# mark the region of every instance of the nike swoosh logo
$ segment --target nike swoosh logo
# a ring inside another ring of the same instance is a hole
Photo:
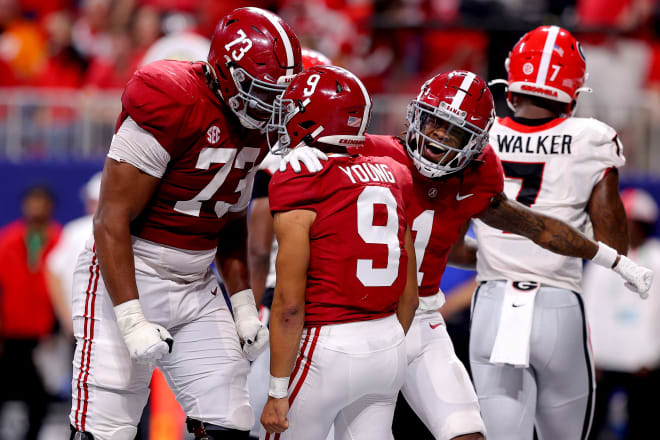
[[[211,290],[211,294],[214,296],[218,295],[217,294],[217,292],[218,288],[216,287],[212,292]]]
[[[436,325],[429,323],[430,328],[433,329],[437,328],[437,327],[442,325],[442,322],[438,323],[434,324]]]
[[[512,304],[512,307],[521,307],[527,305],[525,304]]]
[[[463,200],[470,197],[474,195],[473,193],[472,193],[462,196],[461,195],[457,193],[456,196],[456,200],[459,201]]]

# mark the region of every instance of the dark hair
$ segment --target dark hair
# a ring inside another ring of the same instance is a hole
[[[21,202],[22,202],[29,198],[36,197],[42,197],[47,199],[53,204],[57,201],[54,193],[48,184],[40,183],[36,184],[33,184],[24,189],[21,195]]]

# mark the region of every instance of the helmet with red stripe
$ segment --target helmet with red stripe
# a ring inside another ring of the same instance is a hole
[[[436,178],[459,171],[466,167],[472,158],[479,154],[488,141],[488,132],[495,118],[493,97],[486,83],[473,72],[455,70],[437,75],[426,82],[422,87],[418,97],[409,104],[407,117],[409,125],[405,141],[408,152],[420,174],[430,178]]]
[[[285,154],[290,149],[302,144],[318,147],[323,150],[327,145],[346,147],[360,147],[364,145],[365,133],[371,116],[372,101],[365,87],[357,77],[347,70],[334,66],[315,66],[296,76],[282,96],[276,100],[273,115],[267,127],[270,151],[274,154]]]
[[[333,65],[329,58],[320,52],[315,50],[303,47],[302,50],[302,61],[304,69],[308,69],[314,66],[323,65]]]
[[[539,97],[568,104],[569,111],[580,92],[590,89],[583,87],[587,76],[585,58],[579,42],[566,30],[557,26],[541,26],[525,34],[512,49],[505,63],[508,74],[508,99],[511,106],[511,93],[525,94]]]
[[[293,76],[302,70],[301,48],[297,37],[287,24],[276,15],[263,9],[253,7],[237,8],[224,17],[215,29],[211,44],[208,60],[216,80],[217,92],[239,118],[241,124],[248,128],[263,128],[271,115],[275,98],[282,93]]]

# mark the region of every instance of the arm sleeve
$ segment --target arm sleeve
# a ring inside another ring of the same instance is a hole
[[[254,184],[252,192],[252,199],[269,197],[268,189],[271,178],[271,175],[267,171],[263,170],[258,170],[255,176]]]
[[[166,151],[152,134],[142,128],[129,116],[124,120],[116,134],[113,136],[108,157],[116,161],[129,163],[145,173],[157,178],[161,178],[164,174],[170,160],[170,154]]]
[[[476,218],[481,217],[490,205],[492,198],[503,191],[504,187],[504,172],[503,167],[499,158],[489,145],[479,157],[482,162],[477,169],[477,183],[474,189],[478,204],[477,212],[471,216]]]

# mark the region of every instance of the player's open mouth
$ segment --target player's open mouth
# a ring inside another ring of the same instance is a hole
[[[446,153],[447,152],[447,148],[435,143],[427,142],[426,146],[430,153],[434,155],[441,155]]]

